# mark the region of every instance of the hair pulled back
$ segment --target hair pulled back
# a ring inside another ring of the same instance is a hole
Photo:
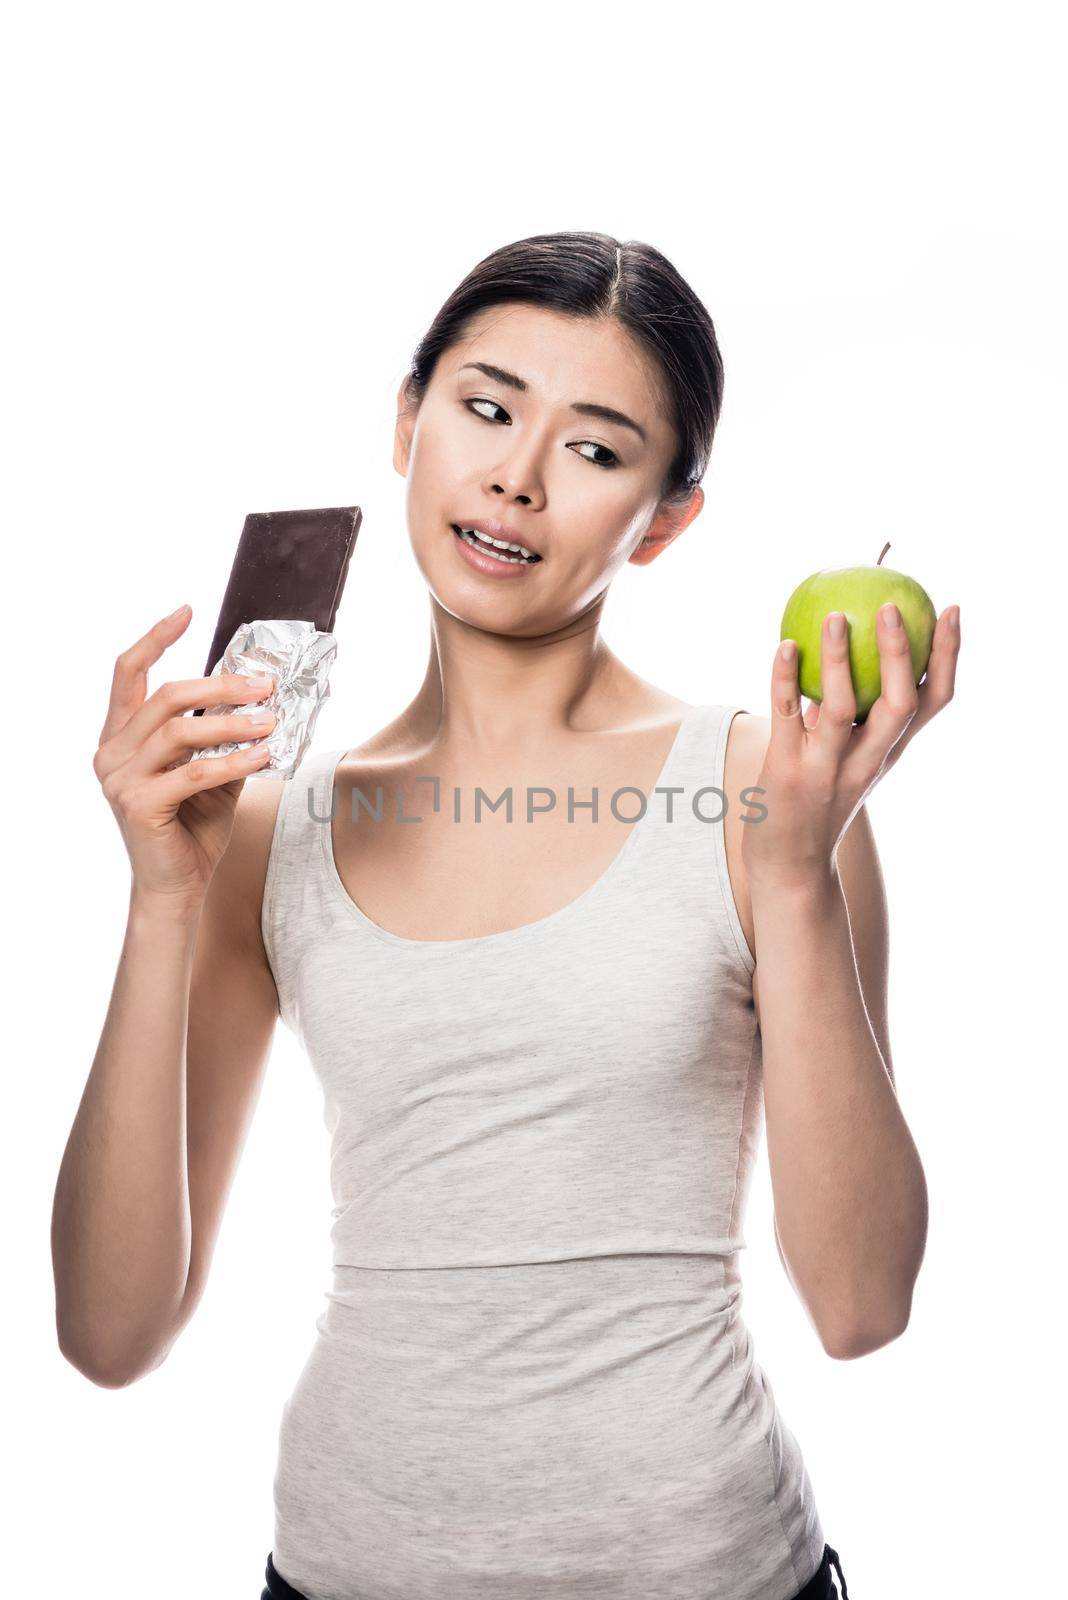
[[[660,500],[670,506],[686,502],[706,472],[722,402],[724,378],[723,366],[713,322],[702,302],[666,257],[652,246],[637,240],[622,242],[599,232],[558,232],[528,237],[501,247],[477,263],[446,300],[413,354],[405,396],[409,404],[420,404],[442,353],[464,336],[471,321],[487,307],[513,303],[530,304],[575,317],[616,319],[650,358],[661,380],[654,397],[674,429],[678,446],[662,486]]]

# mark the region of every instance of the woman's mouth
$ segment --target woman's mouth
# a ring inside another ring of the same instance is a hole
[[[477,553],[479,557],[504,566],[531,566],[540,562],[542,558],[537,554],[524,555],[520,549],[509,548],[503,541],[497,544],[472,530],[463,530],[459,525],[450,524],[455,539]]]

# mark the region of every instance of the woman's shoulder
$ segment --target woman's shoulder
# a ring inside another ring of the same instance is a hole
[[[229,907],[235,933],[243,930],[250,937],[258,939],[265,883],[278,810],[288,785],[297,779],[258,779],[245,782],[237,802],[230,841],[216,871],[222,891],[219,901]]]
[[[730,798],[732,810],[744,810],[745,803],[738,798],[744,789],[755,785],[764,763],[771,732],[771,719],[742,709],[732,718],[724,754],[724,788]]]
[[[759,752],[760,759],[757,766],[762,765],[771,734],[771,718],[741,709],[733,720],[729,743],[740,756],[752,756]]]
[[[756,803],[751,792],[757,787],[771,732],[771,719],[741,709],[732,721],[724,754],[723,783],[726,805],[723,819],[724,843],[729,878],[739,919],[751,954],[755,957],[755,930],[749,885],[742,850],[744,822],[741,817]]]

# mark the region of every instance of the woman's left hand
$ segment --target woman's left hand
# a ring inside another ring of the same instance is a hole
[[[750,882],[782,888],[827,884],[838,843],[867,796],[917,732],[952,700],[960,641],[959,606],[950,606],[938,617],[924,680],[915,685],[908,640],[896,606],[888,602],[879,609],[877,630],[882,690],[863,724],[853,725],[857,708],[848,659],[846,629],[840,641],[831,637],[830,624],[840,611],[824,617],[821,647],[822,704],[811,703],[802,715],[796,646],[791,660],[784,659],[782,645],[775,656],[772,679],[772,727],[764,764],[756,783],[767,815],[743,828],[742,856]]]

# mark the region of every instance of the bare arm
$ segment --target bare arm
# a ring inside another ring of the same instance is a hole
[[[833,877],[835,892],[801,904],[787,892],[754,897],[738,826],[733,837],[740,921],[756,965],[751,985],[764,1053],[765,1118],[774,1197],[774,1236],[783,1267],[828,1352],[841,1360],[859,1356],[889,1342],[906,1324],[926,1238],[927,1194],[922,1165],[896,1099],[888,1020],[889,930],[885,888],[868,812],[862,805],[840,838]],[[731,794],[758,785],[772,726],[767,718],[741,716],[726,746]]]
[[[754,902],[754,919],[762,947],[766,991],[760,1025],[765,1041],[765,1099],[769,1156],[776,1198],[775,1233],[784,1266],[831,1354],[846,1359],[880,1347],[903,1330],[926,1242],[927,1196],[922,1164],[896,1098],[888,1035],[886,995],[887,949],[885,899],[869,820],[863,807],[843,837],[834,880],[826,897],[792,901],[782,894]],[[792,1018],[807,1018],[800,1032]]]
[[[254,922],[261,895],[248,874],[262,873],[262,841],[276,784],[264,784],[241,796],[230,847],[215,874],[199,916],[177,915],[132,893],[126,934],[103,1032],[61,1165],[53,1209],[52,1238],[58,1343],[67,1359],[97,1384],[113,1387],[131,1383],[161,1363],[200,1299],[225,1202],[262,1085],[277,1016],[277,995]]]
[[[119,823],[133,868],[126,932],[104,1027],[63,1156],[55,1190],[51,1232],[58,1343],[67,1359],[99,1385],[118,1387],[160,1364],[190,1309],[190,1273],[202,1270],[266,1061],[276,1014],[276,996],[259,935],[259,912],[270,833],[282,783],[259,784],[243,795],[243,780],[269,753],[264,747],[191,763],[191,750],[247,733],[253,724],[230,713],[193,720],[188,710],[262,699],[263,687],[229,675],[167,684],[146,699],[148,669],[188,623],[181,611],[157,624],[119,657],[94,770]]]
[[[844,835],[838,850],[837,864],[847,905],[856,964],[866,1010],[891,1083],[895,1083],[890,1044],[888,1003],[889,926],[885,887],[867,811],[863,807]],[[773,1217],[775,1238],[780,1259],[788,1277],[794,1281],[782,1247],[777,1217]],[[754,970],[753,979],[754,1000],[759,1021],[759,974]],[[750,912],[747,930],[752,926]]]
[[[190,1232],[185,1153],[185,1041],[189,985],[199,918],[177,918],[161,908],[143,904],[132,891],[127,928],[103,1031],[61,1164],[54,1199],[51,1234],[58,1342],[65,1358],[96,1383],[121,1386],[134,1361],[148,1358],[179,1307],[187,1276]]]
[[[887,1000],[887,971],[889,967],[889,923],[884,882],[866,805],[860,807],[838,846],[836,872],[846,908],[860,996],[891,1087],[894,1081]],[[826,1281],[812,1270],[812,1261],[795,1249],[789,1259],[779,1230],[784,1218],[774,1212],[775,1243],[784,1270],[831,1355],[861,1355],[888,1338],[871,1316],[879,1302],[869,1302],[861,1325],[843,1324]],[[738,780],[756,784],[770,730],[766,717],[742,717],[726,749]],[[739,913],[750,951],[758,955],[750,887],[738,840],[733,861],[739,875]],[[790,1125],[776,1147],[780,1168],[771,1168],[776,1199],[783,1206],[782,1151],[790,1158],[804,1154],[798,1132],[802,1125]],[[823,1122],[820,1160],[831,1176],[841,1169],[841,1159],[830,1160],[836,1131],[830,1120],[831,1101],[821,1101],[815,1113]],[[753,1001],[762,1030],[770,1029],[772,1016],[761,1019],[762,987],[771,995],[771,980],[765,959],[753,970]],[[916,1250],[923,1254],[923,1237],[926,1233],[926,1185],[916,1156],[922,1218]],[[823,995],[831,974],[817,959],[820,974],[812,980],[809,994]],[[842,1270],[830,1270],[830,1281],[840,1289],[846,1282]],[[836,1032],[842,1033],[846,1007],[835,1011]],[[787,1234],[804,1242],[807,1235],[794,1229]],[[776,1130],[769,1125],[769,1158]],[[808,930],[797,942],[812,942]]]
[[[952,701],[960,646],[959,607],[949,606],[937,619],[922,683],[916,684],[909,637],[897,606],[887,601],[876,613],[881,692],[858,723],[849,651],[849,619],[842,611],[824,615],[820,646],[821,702],[802,709],[797,641],[783,640],[773,658],[770,735],[756,787],[768,799],[759,831],[750,826],[741,843],[764,993],[760,1009],[767,1136],[780,1247],[829,1353],[849,1358],[878,1348],[904,1331],[926,1242],[929,1202],[922,1163],[897,1099],[892,1069],[878,1037],[885,1023],[885,896],[865,801],[916,734]],[[864,987],[863,967],[877,976],[871,1001]]]

